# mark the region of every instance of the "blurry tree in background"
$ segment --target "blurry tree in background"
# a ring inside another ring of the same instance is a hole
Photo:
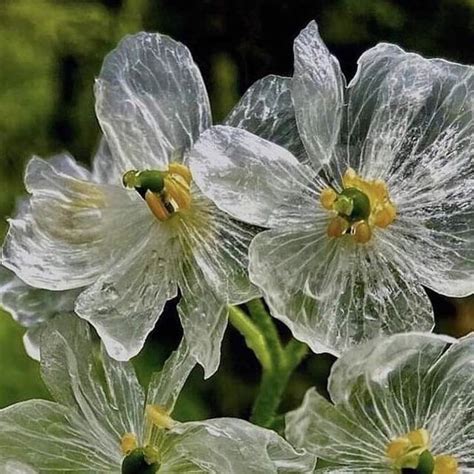
[[[317,20],[324,40],[339,60],[348,80],[354,74],[358,57],[363,51],[381,41],[396,43],[408,50],[465,63],[473,63],[474,25],[474,0],[295,0],[291,1],[245,0],[0,0],[0,192],[1,236],[6,230],[6,218],[11,214],[15,201],[23,192],[22,175],[26,161],[33,153],[45,157],[66,150],[86,164],[98,144],[99,128],[94,115],[93,82],[99,71],[104,56],[125,34],[145,30],[169,34],[189,47],[202,72],[210,94],[215,121],[221,120],[242,94],[254,81],[268,74],[292,75],[292,43],[297,34],[312,18]],[[227,415],[246,416],[258,381],[258,366],[238,335],[229,328],[224,345],[222,368],[210,382],[203,384],[198,373],[185,391],[179,409],[181,418]],[[21,340],[22,330],[5,315],[0,314],[0,407],[22,399],[47,396],[38,376],[38,365],[25,356]],[[144,380],[177,341],[181,333],[174,305],[170,304],[144,351],[137,359],[137,367]],[[451,300],[432,294],[440,331],[460,335],[474,329],[473,299]],[[309,358],[294,377],[284,406],[288,408],[298,403],[305,389],[317,382],[323,388],[332,359],[325,355]]]

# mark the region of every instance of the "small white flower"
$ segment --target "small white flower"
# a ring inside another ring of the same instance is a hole
[[[458,340],[430,334],[406,333],[370,341],[345,353],[333,366],[329,380],[329,392],[332,404],[313,389],[308,391],[301,407],[287,415],[286,436],[296,447],[303,447],[335,466],[323,471],[329,473],[404,473],[451,474],[472,472],[474,468],[474,335]]]
[[[250,246],[250,278],[262,291],[273,315],[287,324],[296,338],[305,342],[316,352],[327,351],[337,355],[354,344],[381,334],[431,329],[433,324],[432,308],[423,285],[448,296],[466,296],[474,291],[473,236],[474,68],[436,59],[428,60],[389,44],[380,44],[362,55],[356,75],[347,87],[337,61],[329,52],[319,36],[316,24],[312,21],[295,40],[295,70],[291,85],[297,127],[306,152],[294,156],[286,150],[244,131],[222,126],[206,130],[192,152],[191,163],[195,179],[202,191],[221,208],[240,220],[270,229],[257,235]],[[273,113],[278,114],[278,101],[274,100]]]
[[[182,423],[173,420],[170,415],[179,393],[195,363],[184,342],[170,357],[159,374],[153,376],[146,396],[137,379],[131,363],[118,362],[108,356],[104,350],[97,352],[87,323],[77,318],[56,317],[42,335],[41,360],[42,377],[56,401],[30,400],[0,410],[0,470],[7,466],[22,472],[126,473],[219,473],[223,472],[268,473],[284,473],[311,472],[315,463],[315,456],[295,451],[286,441],[275,433],[238,419],[224,418]]]
[[[29,211],[12,220],[3,250],[3,263],[29,285],[55,291],[84,288],[75,305],[76,313],[93,324],[111,356],[125,361],[139,352],[168,300],[182,293],[178,308],[185,336],[194,355],[210,376],[219,365],[220,345],[227,322],[227,305],[242,303],[259,295],[259,291],[247,280],[248,246],[256,231],[254,227],[236,221],[220,210],[200,192],[193,179],[193,170],[188,168],[188,153],[199,136],[211,123],[208,97],[199,71],[186,47],[164,35],[140,33],[126,38],[106,58],[96,85],[96,112],[107,142],[95,160],[93,175],[75,173],[37,158],[28,163],[25,180],[27,189],[31,194]],[[249,100],[228,119],[250,128],[261,125],[258,121],[238,115],[244,110],[252,114],[252,105]],[[273,127],[277,120],[268,116],[267,127]]]

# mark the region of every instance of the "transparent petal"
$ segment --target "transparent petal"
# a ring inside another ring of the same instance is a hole
[[[343,110],[345,81],[336,58],[331,55],[320,37],[316,23],[312,21],[298,36],[294,43],[294,51],[295,61],[292,94],[299,131],[310,160],[315,170],[319,171],[321,167],[330,162],[338,139]]]
[[[38,471],[32,467],[25,464],[21,462],[9,460],[2,465],[0,465],[0,474],[38,474]]]
[[[88,432],[88,427],[71,409],[52,402],[41,400],[30,400],[0,410],[0,464],[8,463],[19,468],[18,472],[24,474],[29,473],[32,468],[37,469],[42,473],[65,472],[84,473],[117,473],[120,469],[120,456],[119,443],[112,451],[103,449],[107,441],[111,441],[111,436],[107,432],[102,440],[95,440],[93,434]],[[17,463],[25,463],[29,464],[29,470],[21,470],[22,466]],[[14,470],[7,470],[7,474],[13,474]]]
[[[178,347],[166,361],[160,372],[155,372],[152,376],[148,389],[147,400],[147,404],[157,404],[163,407],[171,413],[183,387],[191,372],[196,365],[196,361],[192,355],[186,342],[183,338]]]
[[[425,417],[427,421],[427,428],[430,433],[434,454],[450,454],[462,462],[462,466],[474,468],[474,335],[472,334],[462,339],[457,343],[453,343],[430,370],[429,392],[431,396],[431,402]]]
[[[28,329],[27,329],[23,336],[23,342],[26,352],[28,356],[35,360],[40,361],[40,346],[42,330],[43,330],[45,325],[41,324]]]
[[[44,290],[32,287],[26,284],[7,268],[0,266],[0,305],[11,314],[14,319],[20,324],[25,327],[36,327],[58,314],[71,312],[74,307],[74,302],[79,292],[78,290],[58,291],[52,291]]]
[[[199,70],[186,47],[166,36],[158,34],[141,33],[125,37],[114,51],[105,58],[103,66],[95,87],[96,103],[96,112],[103,131],[113,155],[119,162],[123,172],[130,169],[157,168],[164,168],[170,160],[177,161],[181,159],[183,151],[191,146],[201,132],[210,125],[210,108],[207,93]]]
[[[329,239],[326,234],[327,218],[321,210],[311,226],[291,229],[276,229],[263,232],[257,235],[250,246],[250,278],[262,290],[273,316],[287,324],[295,337],[307,343],[314,352],[329,352],[338,355],[353,345],[379,335],[414,330],[430,330],[433,325],[433,316],[430,302],[423,288],[413,280],[406,262],[388,249],[375,237],[370,244],[358,245],[349,238]]]
[[[147,223],[152,222],[152,215],[142,203],[132,198],[130,194],[122,188],[94,183],[78,179],[61,171],[46,161],[34,157],[28,164],[25,181],[28,190],[32,195],[28,203],[24,204],[15,219],[10,220],[10,227],[3,249],[3,264],[12,270],[29,285],[52,290],[65,290],[82,287],[92,283],[109,263],[111,257],[115,252],[120,255],[136,238],[136,227],[147,229]]]
[[[104,183],[122,186],[122,179],[124,171],[120,166],[120,162],[114,158],[104,137],[102,137],[92,162],[92,173],[91,175],[93,180],[99,183]]]
[[[385,454],[385,447],[384,440],[377,435],[367,423],[361,425],[351,414],[337,408],[313,389],[309,389],[305,396],[303,403],[298,409],[287,414],[285,434],[289,442],[297,448],[302,448],[323,459],[340,464],[347,464],[352,467],[369,465],[373,468],[384,469],[383,459]]]
[[[97,331],[110,356],[118,360],[128,360],[141,350],[147,336],[154,327],[167,301],[175,296],[177,291],[169,255],[174,253],[164,246],[157,237],[164,233],[156,219],[150,231],[144,230],[144,236],[136,238],[133,246],[89,287],[79,295],[75,308],[77,314],[91,323]]]
[[[285,473],[312,472],[315,464],[315,457],[295,451],[287,442],[273,431],[255,426],[245,421],[231,418],[221,418],[201,422],[183,423],[178,425],[168,433],[166,451],[162,468],[165,473],[168,461],[172,466],[176,461],[186,460],[202,470],[196,472],[255,473]],[[194,472],[185,470],[182,472]]]
[[[228,302],[215,293],[207,282],[203,273],[197,263],[192,257],[187,257],[182,263],[180,280],[179,285],[182,296],[178,306],[178,310],[186,341],[192,356],[204,369],[206,379],[214,374],[219,365],[221,344],[228,320]]]
[[[190,163],[194,179],[202,192],[220,208],[238,219],[255,225],[266,226],[277,225],[299,217],[306,208],[312,209],[317,198],[314,173],[308,166],[298,163],[297,159],[285,149],[241,129],[223,126],[215,126],[205,132],[191,152]]]
[[[287,149],[301,162],[307,162],[308,158],[298,132],[291,95],[291,78],[269,75],[255,82],[246,92],[225,120],[224,125],[242,128],[260,137],[277,144]]]
[[[97,446],[105,453],[120,452],[120,439],[126,433],[141,434],[144,403],[144,392],[137,379],[132,364],[115,361],[109,357],[94,344],[88,324],[78,318],[56,317],[42,334],[41,365],[42,377],[54,398],[63,405],[72,408],[81,418],[86,426],[90,445]]]
[[[367,135],[372,123],[373,118],[379,106],[379,92],[384,81],[391,70],[406,58],[407,54],[396,45],[381,43],[363,53],[359,59],[357,72],[349,84],[347,90],[347,105],[344,111],[344,119],[341,126],[341,141],[338,155],[331,164],[333,168],[332,175],[340,179],[349,166],[360,173],[365,156],[362,151],[366,143]]]
[[[217,295],[230,304],[240,304],[254,298],[258,297],[259,292],[250,282],[248,276],[248,250],[251,240],[260,229],[235,220],[231,218],[220,210],[208,199],[195,189],[193,195],[194,216],[182,219],[179,234],[181,249],[192,251],[195,262],[204,279]]]

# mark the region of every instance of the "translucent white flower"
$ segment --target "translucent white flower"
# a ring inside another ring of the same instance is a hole
[[[458,340],[432,334],[406,333],[373,340],[346,352],[333,366],[329,380],[331,403],[312,389],[308,391],[301,407],[287,415],[286,431],[287,439],[297,447],[301,447],[336,465],[324,472],[337,473],[401,473],[451,474],[473,472],[474,466],[474,335]]]
[[[182,423],[173,420],[170,415],[180,391],[195,363],[184,342],[169,359],[161,372],[153,376],[146,396],[137,379],[131,363],[117,362],[94,344],[87,323],[77,318],[59,317],[54,319],[43,333],[41,365],[43,379],[57,401],[29,400],[0,410],[0,467],[28,465],[31,471],[25,471],[18,467],[18,472],[131,473],[243,472],[250,473],[310,472],[314,466],[314,457],[294,450],[286,441],[275,433],[238,419],[224,418]]]
[[[11,221],[3,252],[3,263],[29,285],[50,290],[62,290],[87,287],[76,300],[75,312],[94,325],[111,356],[119,360],[126,360],[138,353],[161,313],[166,302],[181,292],[181,301],[178,308],[185,335],[191,350],[209,377],[219,364],[220,345],[227,322],[227,305],[242,303],[260,294],[249,282],[247,273],[249,244],[255,233],[255,227],[237,222],[221,211],[198,190],[187,164],[189,150],[200,134],[211,122],[208,97],[199,71],[186,47],[164,35],[140,33],[126,38],[106,58],[96,85],[96,112],[108,144],[94,164],[94,175],[77,176],[74,170],[58,169],[54,164],[35,158],[27,166],[25,181],[31,195],[29,212]]]
[[[27,284],[15,275],[15,273],[0,265],[0,306],[11,314],[15,321],[27,329],[23,338],[26,351],[30,357],[39,360],[39,344],[42,328],[51,318],[59,314],[73,313],[75,301],[82,289],[76,289],[60,291],[51,291],[33,287]],[[108,155],[106,144],[102,141],[93,160],[93,168],[92,173],[76,163],[68,154],[57,155],[50,158],[48,162],[56,168],[79,178],[84,178],[99,182],[104,181],[106,177],[103,169],[104,161],[104,155]],[[31,212],[29,199],[25,198],[18,201],[14,214],[16,220],[21,220]],[[110,176],[110,170],[106,171]]]
[[[193,150],[191,164],[196,181],[205,194],[221,208],[240,220],[269,228],[255,237],[250,248],[250,278],[261,288],[273,315],[287,324],[296,338],[305,342],[316,352],[328,351],[338,355],[353,344],[382,334],[416,330],[431,330],[433,323],[432,307],[422,285],[446,295],[464,296],[474,292],[473,233],[474,68],[439,60],[428,60],[389,44],[380,44],[360,56],[357,74],[347,87],[337,61],[329,52],[319,36],[316,24],[312,21],[295,40],[295,70],[291,90],[298,129],[307,154],[296,158],[286,150],[244,131],[226,127],[214,127],[204,133]]]

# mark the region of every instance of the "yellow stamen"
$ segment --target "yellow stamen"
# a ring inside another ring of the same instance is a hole
[[[430,439],[428,431],[425,429],[420,429],[409,432],[406,436],[409,440],[411,443],[413,447],[419,447],[428,448]]]
[[[354,240],[359,243],[366,243],[371,239],[372,233],[370,226],[364,221],[360,221],[353,225],[354,236]]]
[[[145,194],[145,201],[147,202],[148,206],[157,219],[161,221],[164,221],[168,219],[170,215],[164,204],[162,199],[156,194],[148,190]]]
[[[349,224],[347,220],[339,216],[335,216],[330,222],[327,229],[327,236],[336,238],[340,237],[346,232],[349,227]]]
[[[386,228],[395,220],[397,212],[395,206],[391,201],[386,183],[379,179],[367,180],[360,177],[352,168],[348,168],[342,179],[343,190],[339,194],[331,188],[323,189],[320,195],[320,201],[323,208],[346,219],[348,227],[344,228],[341,221],[334,221],[334,216],[330,221],[328,227],[328,236],[333,237],[339,237],[347,233],[353,236],[355,242],[363,244],[368,242],[373,236],[373,227]],[[347,232],[348,228],[352,232]]]
[[[408,450],[410,448],[411,444],[410,440],[406,437],[401,437],[389,442],[386,448],[386,453],[389,458],[393,460],[396,460],[403,456]]]
[[[137,448],[138,446],[137,440],[136,436],[132,433],[125,433],[122,437],[120,445],[122,453],[125,455],[127,455]]]
[[[328,210],[332,210],[333,205],[337,197],[337,193],[331,188],[326,188],[322,190],[320,197],[320,201],[323,207]]]
[[[457,460],[453,457],[449,455],[441,455],[435,457],[435,464],[433,474],[456,474],[459,472]]]
[[[161,428],[170,429],[174,426],[175,422],[169,415],[168,411],[161,406],[156,404],[154,405],[146,405],[146,414],[150,422],[157,427]]]
[[[190,185],[192,180],[192,176],[190,171],[188,167],[179,163],[171,163],[169,166],[168,171],[170,174],[174,174],[182,176],[188,185]]]

